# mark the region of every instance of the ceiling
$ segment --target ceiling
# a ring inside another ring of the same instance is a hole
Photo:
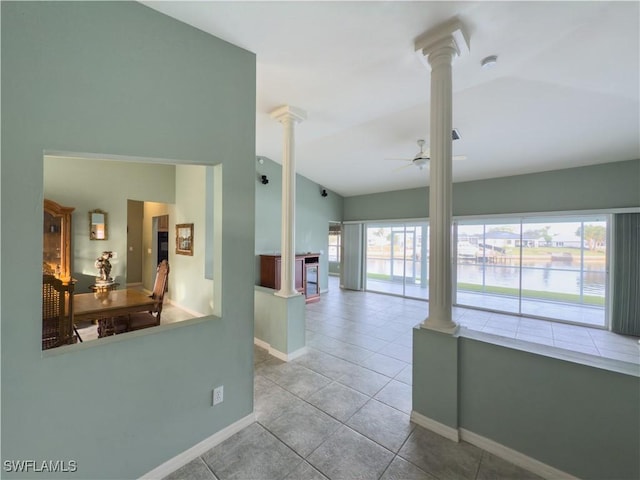
[[[257,54],[256,154],[281,163],[283,136],[282,126],[268,115],[274,108],[286,104],[305,110],[309,118],[296,126],[296,170],[300,174],[344,196],[428,186],[428,169],[421,170],[390,158],[412,158],[419,150],[415,140],[429,137],[429,68],[414,50],[414,39],[433,27],[457,15],[469,32],[470,52],[453,61],[453,123],[463,137],[453,143],[453,154],[468,157],[453,163],[454,182],[458,182],[640,158],[640,2],[502,2],[306,1],[290,2],[198,1],[143,1],[145,5]],[[496,67],[482,70],[479,63],[489,55],[498,55]]]

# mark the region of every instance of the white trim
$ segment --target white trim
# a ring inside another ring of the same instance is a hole
[[[254,337],[254,344],[259,347],[264,349],[269,350],[270,348],[270,344],[256,337]]]
[[[138,287],[143,285],[143,283],[141,282],[135,282],[131,283],[127,283],[126,286],[128,288]]]
[[[268,350],[269,354],[285,362],[289,362],[307,353],[307,346],[303,347],[291,353],[287,354],[273,348],[269,343],[255,337],[254,338],[254,344],[261,348]]]
[[[190,462],[233,435],[255,422],[255,415],[252,411],[252,413],[244,417],[207,438],[172,458],[140,477],[140,479],[158,479],[163,478]]]
[[[214,315],[212,314],[206,314],[199,312],[196,311],[183,306],[175,301],[169,298],[165,298],[165,302],[166,302],[177,308],[178,308],[186,312],[195,317],[201,317],[210,315]]]
[[[455,442],[459,442],[460,438],[458,429],[441,423],[425,416],[415,411],[411,412],[410,420],[416,424]]]
[[[614,207],[612,208],[591,209],[577,210],[560,210],[513,213],[491,214],[463,215],[453,216],[453,220],[475,220],[497,218],[503,219],[514,218],[519,218],[528,219],[532,217],[576,217],[588,215],[608,215],[618,213],[629,213],[640,212],[640,207]]]
[[[459,431],[461,440],[468,442],[484,450],[531,472],[547,479],[556,479],[577,480],[577,477],[555,468],[492,440],[460,427]]]
[[[543,216],[548,217],[576,216],[589,215],[601,215],[621,213],[636,213],[640,212],[640,207],[613,207],[610,208],[556,211],[524,212],[489,214],[463,215],[452,215],[452,222],[463,220],[479,220],[489,218],[498,218],[502,219],[515,218],[526,218]],[[343,225],[352,224],[375,225],[385,223],[404,223],[429,222],[429,216],[424,217],[392,219],[380,219],[348,220],[342,221]]]
[[[382,223],[412,223],[423,222],[428,221],[428,217],[418,217],[414,218],[390,219],[370,220],[351,220],[343,221],[342,224],[355,224],[372,225],[376,225]],[[384,191],[379,193],[385,193]]]
[[[43,150],[43,156],[50,157],[75,158],[108,161],[126,162],[152,164],[179,165],[192,165],[211,166],[210,164],[201,162],[182,161],[178,159],[170,159],[159,157],[145,157],[125,155],[102,154],[98,153],[64,151],[54,150]]]
[[[480,331],[467,327],[461,327],[458,333],[459,337],[487,343],[507,348],[512,349],[582,365],[588,366],[636,377],[640,377],[640,370],[637,363],[632,363],[625,361],[584,353],[550,345],[540,344],[524,340],[505,337],[495,334]]]
[[[414,423],[446,438],[456,442],[463,441],[467,442],[471,444],[544,478],[550,479],[567,480],[577,480],[579,478],[542,462],[487,438],[463,428],[457,429],[441,423],[412,410],[410,419]]]

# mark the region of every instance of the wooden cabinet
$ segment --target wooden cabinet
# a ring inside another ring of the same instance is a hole
[[[319,254],[301,254],[295,256],[295,286],[296,290],[304,294],[308,303],[320,300],[319,275]],[[260,255],[260,285],[277,290],[281,288],[280,282],[281,278],[281,255]]]
[[[71,231],[72,221],[71,217],[74,207],[64,207],[53,201],[45,199],[43,208],[44,212],[43,225],[43,273],[52,275],[66,283],[71,282],[71,257],[72,253],[71,248]]]
[[[42,349],[48,349],[76,342],[77,338],[73,331],[73,293],[75,280],[71,277],[72,272],[71,259],[72,252],[71,245],[71,233],[73,207],[65,207],[45,198],[43,209],[43,263],[42,308]]]

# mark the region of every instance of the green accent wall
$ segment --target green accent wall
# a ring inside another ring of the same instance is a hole
[[[329,222],[342,222],[343,197],[327,189],[327,197],[321,197],[322,187],[297,173],[296,178],[296,220],[295,239],[296,253],[320,253],[320,289],[325,292],[328,287],[328,242]],[[263,164],[256,161],[256,215],[255,219],[256,229],[256,274],[255,283],[259,286],[259,254],[276,254],[281,252],[282,165],[262,156]],[[261,175],[267,175],[269,183],[264,186],[261,182]]]
[[[305,301],[302,295],[288,298],[284,298],[274,295],[274,290],[265,287],[255,286],[255,338],[267,343],[274,349],[284,354],[291,354],[305,347],[306,340],[305,307]]]
[[[76,478],[136,478],[253,411],[253,312],[255,269],[255,55],[133,2],[1,2],[2,93],[1,260],[2,460],[77,460]],[[219,279],[222,303],[220,317],[152,329],[85,345],[77,345],[41,352],[40,282],[42,241],[43,151],[55,151],[163,159],[179,164],[223,165],[222,207],[216,220],[221,221]],[[211,390],[220,384],[225,386],[225,403],[211,408]],[[70,477],[67,473],[48,478]],[[14,475],[3,471],[3,479]]]
[[[632,160],[583,167],[458,183],[453,184],[453,215],[458,216],[557,211],[585,210],[632,207],[640,206],[640,160]],[[429,188],[420,188],[349,197],[344,198],[344,221],[356,221],[424,218],[428,217],[429,199]]]
[[[640,422],[640,379],[636,377],[461,337],[459,349],[460,426],[582,479],[636,479],[640,477],[640,437],[638,433]],[[430,355],[424,361],[441,362],[440,357]]]
[[[636,479],[640,477],[640,438],[637,433],[640,422],[640,378],[544,355],[532,353],[462,336],[454,336],[416,327],[413,332],[414,351],[413,382],[413,410],[454,429],[461,428],[498,443],[557,469],[583,479]]]
[[[458,338],[451,335],[417,327],[413,329],[413,349],[414,353],[412,375],[413,375],[412,410],[454,429],[458,429]]]

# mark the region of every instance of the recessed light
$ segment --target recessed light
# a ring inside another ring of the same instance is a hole
[[[492,55],[485,58],[481,61],[481,68],[487,70],[485,69],[490,69],[496,66],[497,62],[497,57],[496,55]]]

